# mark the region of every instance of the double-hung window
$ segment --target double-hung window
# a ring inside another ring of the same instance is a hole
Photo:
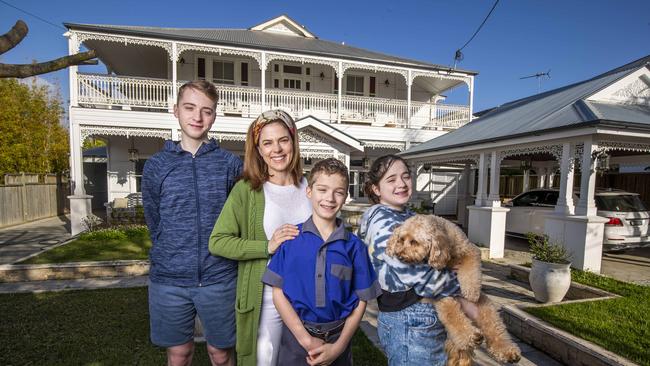
[[[218,61],[214,60],[213,63],[213,82],[220,84],[234,84],[234,63],[227,61]]]
[[[348,75],[346,78],[346,94],[349,95],[364,96],[364,77],[362,76]]]

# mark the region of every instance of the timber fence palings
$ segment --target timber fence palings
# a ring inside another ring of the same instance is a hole
[[[46,175],[44,179],[45,183],[40,183],[37,175],[35,180],[32,175],[23,175],[23,177],[12,175],[5,175],[5,182],[10,184],[0,185],[0,228],[16,225],[45,218],[52,217],[64,214],[67,204],[68,184],[64,183],[52,176]]]

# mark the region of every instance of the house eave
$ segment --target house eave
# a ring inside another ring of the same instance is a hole
[[[543,137],[546,135],[555,134],[559,132],[574,131],[574,134],[565,134],[561,137],[572,137],[600,133],[610,133],[613,131],[620,133],[622,128],[626,131],[640,133],[650,133],[650,125],[646,124],[620,121],[604,120],[599,119],[576,124],[537,131],[534,133],[525,133],[490,139],[475,141],[470,144],[458,144],[412,152],[406,151],[398,154],[407,159],[415,159],[426,156],[437,155],[443,155],[452,153],[478,151],[488,149],[496,144],[506,146],[509,144],[520,144],[525,141],[516,141],[514,140],[530,137],[537,137],[541,141],[552,139]]]
[[[261,51],[270,51],[290,53],[296,53],[313,56],[336,58],[353,61],[363,62],[396,67],[406,67],[417,70],[445,72],[449,74],[461,74],[471,76],[477,76],[478,72],[469,70],[457,69],[432,64],[429,66],[420,64],[404,62],[394,62],[372,58],[358,57],[336,53],[323,53],[300,49],[279,47],[254,45],[236,42],[220,41],[214,41],[176,35],[162,35],[144,30],[131,31],[126,29],[113,29],[109,32],[90,25],[71,23],[63,23],[65,27],[71,30],[85,31],[106,34],[150,38],[162,40],[176,41],[194,43],[201,43],[218,46],[236,47]]]

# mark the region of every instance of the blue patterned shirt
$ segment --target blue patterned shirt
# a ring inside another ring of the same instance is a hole
[[[460,292],[460,287],[455,273],[450,270],[444,269],[439,271],[425,263],[421,264],[406,264],[393,257],[386,255],[387,242],[395,228],[416,213],[407,209],[403,211],[398,211],[381,204],[377,204],[368,209],[361,218],[358,236],[368,247],[372,263],[377,273],[379,283],[382,289],[389,292],[401,292],[413,289],[420,296],[435,299],[448,296],[458,296]]]

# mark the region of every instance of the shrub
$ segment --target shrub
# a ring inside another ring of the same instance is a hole
[[[530,247],[530,251],[532,254],[534,259],[545,262],[563,264],[568,263],[571,255],[562,244],[550,242],[548,236],[544,235],[542,236],[530,232],[526,234]]]
[[[125,240],[128,238],[124,230],[112,228],[108,228],[106,229],[102,229],[82,234],[79,238],[85,240],[99,241],[118,240]]]

